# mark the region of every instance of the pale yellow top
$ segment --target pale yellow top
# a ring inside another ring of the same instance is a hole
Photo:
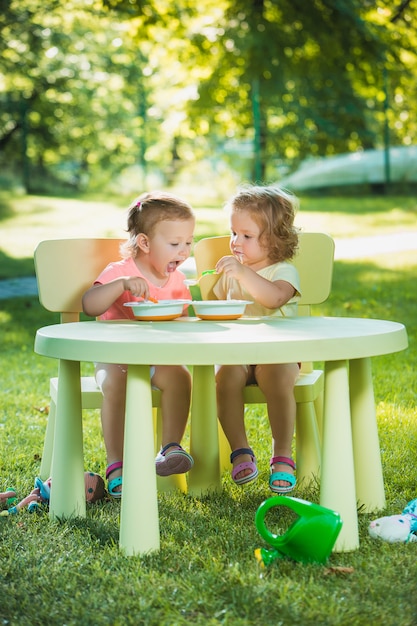
[[[262,277],[272,282],[279,280],[286,281],[292,285],[296,291],[295,296],[282,307],[277,309],[271,309],[264,307],[258,303],[248,304],[245,309],[245,316],[255,317],[260,316],[283,317],[293,317],[297,315],[297,302],[301,294],[300,289],[300,281],[298,272],[294,265],[287,262],[278,262],[262,269],[257,272]],[[228,278],[223,273],[212,290],[219,299],[229,299],[252,300],[251,295],[244,289],[243,289],[238,281],[232,278]]]

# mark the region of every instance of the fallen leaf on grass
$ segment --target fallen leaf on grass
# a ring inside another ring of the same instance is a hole
[[[41,407],[34,407],[34,409],[41,413],[49,414],[49,406],[45,406]]]
[[[325,568],[324,573],[326,575],[352,574],[354,572],[354,568],[352,567],[332,566],[334,567]]]

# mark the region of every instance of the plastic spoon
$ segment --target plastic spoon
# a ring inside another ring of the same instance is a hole
[[[198,279],[186,279],[183,281],[185,285],[190,286],[194,286],[198,284],[202,277],[207,275],[216,274],[216,270],[215,269],[212,269],[208,270],[204,270],[202,273],[201,277]]]
[[[227,292],[227,300],[232,300],[232,284],[228,278],[227,280],[227,287],[228,285]],[[239,253],[234,253],[234,255],[241,264],[242,264],[243,254]]]

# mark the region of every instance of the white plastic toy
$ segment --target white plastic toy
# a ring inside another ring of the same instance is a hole
[[[391,543],[402,543],[417,542],[417,499],[410,501],[400,514],[383,517],[370,522],[368,529],[370,536]]]

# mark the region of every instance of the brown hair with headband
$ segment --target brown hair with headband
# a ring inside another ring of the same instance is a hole
[[[138,248],[136,240],[138,235],[141,233],[151,237],[157,224],[162,221],[182,220],[185,221],[196,218],[190,204],[174,195],[166,192],[158,191],[154,191],[143,194],[136,198],[128,209],[127,228],[129,235],[129,239],[121,247],[121,254],[124,258],[136,256]]]

